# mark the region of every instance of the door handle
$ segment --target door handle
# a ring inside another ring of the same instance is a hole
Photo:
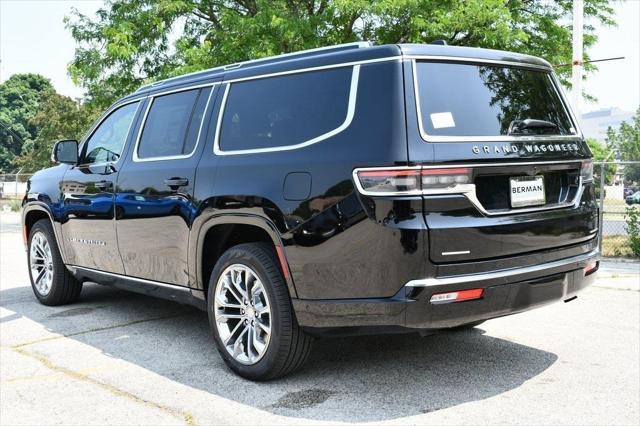
[[[97,189],[104,190],[111,189],[113,186],[113,182],[111,181],[102,180],[104,181],[99,181],[94,183],[94,185]]]
[[[171,178],[169,179],[164,180],[164,183],[168,186],[173,190],[177,190],[179,187],[183,187],[188,185],[190,181],[186,178]]]

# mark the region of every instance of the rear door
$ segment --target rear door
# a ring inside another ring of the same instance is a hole
[[[429,254],[432,261],[439,263],[498,258],[579,243],[593,238],[597,230],[596,210],[593,201],[588,148],[584,142],[550,69],[538,65],[470,62],[453,58],[447,61],[413,60],[407,72],[413,77],[406,82],[413,96],[408,96],[408,111],[416,111],[415,120],[409,120],[408,152],[410,163],[423,166],[424,215],[429,229]]]
[[[216,90],[215,82],[207,85],[152,95],[146,105],[146,110],[133,147],[130,151],[118,178],[115,208],[118,243],[127,276],[184,286],[189,285],[187,259],[189,233],[196,208],[193,192],[196,168],[205,143],[202,139],[206,133],[203,117],[208,113]]]

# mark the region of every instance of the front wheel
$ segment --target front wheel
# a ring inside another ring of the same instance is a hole
[[[283,376],[301,367],[310,353],[312,338],[303,332],[298,325],[293,312],[288,291],[272,247],[264,243],[249,243],[235,246],[226,251],[216,263],[210,279],[208,294],[208,316],[218,350],[226,364],[235,372],[241,376],[252,380],[268,380]]]
[[[75,301],[79,296],[82,289],[82,283],[78,282],[68,270],[64,264],[56,242],[54,231],[50,222],[44,219],[36,222],[30,230],[28,248],[28,260],[31,284],[35,295],[41,304],[52,306],[65,304]]]

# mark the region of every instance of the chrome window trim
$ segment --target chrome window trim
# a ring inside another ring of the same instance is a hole
[[[198,147],[200,141],[202,128],[205,121],[206,115],[215,86],[221,83],[219,82],[215,82],[193,86],[148,95],[149,101],[140,125],[137,134],[132,155],[132,160],[136,163],[182,159],[186,159],[192,157],[195,153]],[[206,88],[211,87],[199,126],[196,142],[192,151],[188,154],[184,154],[169,156],[162,156],[142,158],[138,157],[138,149],[142,134],[146,123],[147,117],[155,98],[180,92],[198,89]]]
[[[225,90],[218,115],[214,140],[214,146],[213,151],[215,155],[223,156],[228,155],[238,155],[275,152],[293,150],[303,148],[323,141],[340,133],[350,126],[355,114],[360,68],[360,64],[352,65],[341,64],[340,67],[347,67],[352,66],[352,72],[349,93],[347,112],[345,119],[341,125],[330,131],[300,143],[290,145],[274,147],[236,150],[225,151],[220,148],[220,137],[222,122],[231,85],[235,82],[240,82],[254,79],[253,77],[245,79],[229,80],[226,84]],[[262,78],[275,77],[289,74],[306,72],[318,70],[318,67],[301,70],[296,70],[291,72],[277,73],[277,75],[269,74],[256,78]],[[323,66],[322,69],[328,69]],[[333,66],[330,68],[338,68]]]
[[[402,167],[387,167],[357,168],[353,170],[352,177],[358,191],[364,195],[374,197],[385,197],[392,196],[396,197],[409,196],[461,195],[466,197],[473,206],[484,215],[489,216],[500,216],[554,210],[566,208],[577,208],[581,201],[585,188],[585,184],[592,181],[585,181],[580,177],[577,190],[573,199],[564,203],[559,203],[549,206],[510,209],[502,211],[490,212],[483,207],[476,194],[476,185],[472,183],[468,184],[458,184],[451,187],[434,189],[390,192],[376,192],[368,191],[363,188],[358,176],[358,172],[363,171],[390,170],[417,170],[439,168],[464,168],[497,167],[531,165],[564,164],[569,163],[581,163],[582,160],[560,160],[556,161],[520,162],[498,163],[462,164],[449,164]]]
[[[516,62],[485,60],[472,58],[437,56],[408,56],[412,61],[412,73],[414,97],[416,105],[419,132],[423,140],[430,142],[521,142],[544,141],[552,142],[567,141],[576,141],[582,139],[582,132],[563,92],[559,91],[557,86],[558,82],[553,73],[551,68],[543,66]],[[440,136],[430,135],[425,131],[424,126],[418,86],[417,61],[419,59],[446,62],[469,62],[481,64],[488,64],[523,67],[546,71],[547,77],[555,91],[558,95],[564,110],[572,122],[575,133],[571,135],[531,136],[510,136],[506,135],[486,136]]]
[[[117,161],[113,162],[89,163],[78,164],[73,167],[94,167],[114,165],[119,163],[126,146],[134,121],[140,107],[141,102],[145,97],[140,98],[133,99],[122,103],[116,104],[107,109],[102,115],[94,124],[90,129],[86,136],[82,139],[78,149],[79,157],[83,150],[85,145],[99,127],[112,113],[121,108],[135,102],[138,102],[133,118],[128,128],[125,140],[123,144]]]
[[[446,285],[452,285],[489,280],[520,275],[547,270],[572,264],[578,262],[584,262],[598,257],[598,249],[584,254],[560,260],[534,265],[489,272],[451,276],[436,278],[428,278],[413,280],[406,283],[404,287],[428,287]]]

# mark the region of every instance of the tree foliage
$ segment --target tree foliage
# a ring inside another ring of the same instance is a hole
[[[44,96],[54,91],[53,87],[48,79],[40,75],[34,74],[15,74],[0,85],[0,171],[11,172],[14,167],[13,162],[16,156],[20,154],[24,143],[35,138],[38,131],[37,126],[30,121],[36,114]]]
[[[640,161],[640,108],[638,108],[635,115],[632,119],[631,125],[625,121],[622,122],[617,130],[609,127],[607,131],[607,144],[619,154],[619,158],[624,161]],[[636,182],[640,182],[640,165],[625,165],[625,180]]]
[[[80,139],[99,114],[99,110],[88,104],[83,104],[71,98],[54,93],[47,93],[43,98],[41,107],[34,117],[30,120],[30,125],[38,129],[38,135],[25,143],[21,155],[15,159],[16,166],[23,167],[25,171],[34,171],[51,166],[50,158],[53,145],[57,140],[66,139]]]
[[[597,163],[605,160],[612,161],[615,159],[611,148],[602,144],[595,139],[588,137],[586,141],[592,153],[594,162],[594,179],[596,186],[596,192],[599,192],[601,167]],[[615,164],[609,164],[605,166],[605,185],[612,185],[617,168]]]
[[[299,50],[360,40],[368,40],[381,44],[390,43],[429,42],[435,39],[445,39],[449,44],[510,50],[544,57],[553,64],[571,63],[571,20],[572,0],[539,1],[535,0],[109,0],[94,20],[76,11],[67,20],[67,25],[78,44],[74,59],[69,68],[75,82],[88,90],[90,100],[104,106],[146,82],[225,64]],[[607,0],[585,0],[585,15],[588,22],[598,21],[612,25],[612,7]],[[587,49],[596,42],[593,25],[585,25],[584,43]],[[571,67],[557,69],[565,83]]]

